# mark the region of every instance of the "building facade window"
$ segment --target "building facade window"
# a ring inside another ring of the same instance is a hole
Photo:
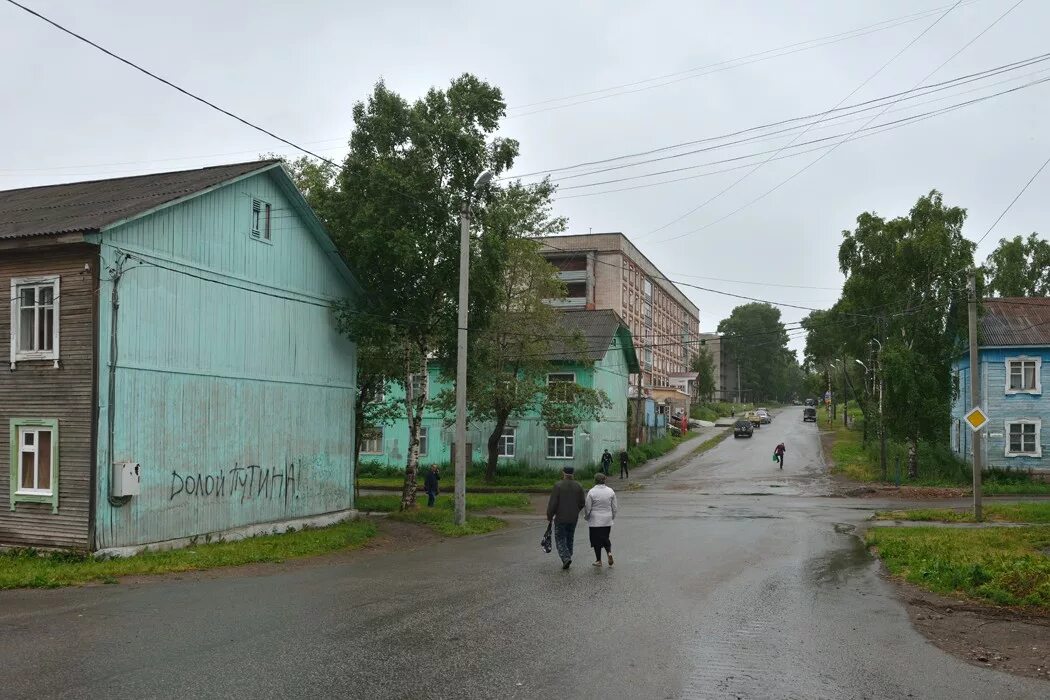
[[[252,199],[251,229],[250,234],[253,239],[269,242],[271,241],[271,204],[260,199]]]
[[[429,428],[425,426],[420,426],[419,431],[419,455],[427,455],[429,451]]]
[[[1040,378],[1041,358],[1018,357],[1006,359],[1008,377],[1006,393],[1041,393],[1041,383]]]
[[[12,313],[11,318],[11,364],[23,360],[59,360],[60,292],[60,280],[58,276],[36,277],[16,278],[11,280]]]
[[[1006,421],[1006,449],[1005,453],[1007,457],[1021,456],[1034,457],[1041,457],[1041,419],[1026,419],[1024,420]]]
[[[574,455],[574,430],[570,429],[563,430],[549,430],[547,437],[547,457],[553,459],[572,459]]]
[[[515,456],[516,436],[516,428],[512,427],[505,427],[499,439],[498,446],[498,457],[503,457],[512,458]]]
[[[12,511],[18,502],[51,503],[53,512],[57,512],[58,502],[59,445],[58,421],[53,419],[27,419],[17,418],[10,421],[11,468],[10,479],[10,501]]]
[[[362,441],[361,450],[362,454],[382,454],[383,450],[383,433],[382,429],[376,429],[364,437]]]

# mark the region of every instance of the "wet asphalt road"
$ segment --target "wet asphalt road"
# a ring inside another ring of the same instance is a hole
[[[601,698],[1037,698],[1050,696],[1050,685],[968,665],[936,649],[912,629],[905,611],[851,532],[878,503],[826,497],[816,427],[802,424],[800,410],[788,409],[749,440],[729,439],[679,470],[654,479],[642,490],[621,492],[621,515],[613,530],[615,569],[590,567],[584,528],[577,532],[578,560],[568,573],[537,547],[543,524],[519,520],[518,527],[493,535],[405,551],[287,566],[262,575],[225,574],[78,589],[0,593],[0,696],[5,698],[98,697]],[[783,439],[789,448],[784,473],[771,460],[772,447]]]

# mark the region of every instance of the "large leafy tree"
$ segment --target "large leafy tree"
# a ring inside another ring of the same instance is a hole
[[[781,319],[781,311],[770,304],[755,302],[736,307],[727,318],[719,323],[718,332],[724,335],[722,341],[739,363],[740,369],[741,385],[756,398],[771,398],[784,395],[790,388],[785,382],[795,383],[795,377],[787,372],[785,366],[798,363],[787,346],[789,338]]]
[[[1003,297],[1043,297],[1050,296],[1050,242],[1033,233],[1026,238],[1019,236],[1009,239],[1001,239],[998,246],[987,258],[983,270],[987,293]]]
[[[973,263],[974,244],[963,237],[962,228],[967,214],[963,208],[946,206],[940,193],[935,190],[918,200],[907,215],[887,220],[873,213],[860,214],[854,231],[844,231],[839,253],[840,269],[846,276],[841,299],[834,308],[834,317],[839,323],[838,344],[849,357],[868,357],[872,337],[884,344],[879,362],[887,381],[885,400],[885,426],[889,434],[908,444],[910,476],[918,474],[918,441],[946,442],[954,389],[951,379],[950,365],[959,349],[958,336],[965,327],[966,276]]]
[[[511,167],[518,152],[518,142],[494,136],[506,107],[500,90],[468,74],[453,80],[446,90],[432,89],[422,98],[411,103],[379,82],[368,100],[354,105],[354,126],[348,155],[319,206],[337,240],[337,244],[365,290],[365,303],[343,309],[342,326],[353,338],[383,351],[380,359],[406,392],[403,409],[410,428],[401,508],[414,507],[419,454],[419,432],[427,401],[426,382],[413,382],[413,377],[428,377],[428,362],[448,363],[455,353],[460,208],[467,201],[475,214],[471,250],[471,326],[486,326],[505,257],[506,231],[482,226],[489,208],[505,194],[496,186],[469,200],[476,176],[488,168],[498,175]],[[325,171],[304,167],[304,174],[316,183],[325,180]]]
[[[697,389],[698,397],[708,399],[713,395],[716,387],[714,372],[714,364],[712,356],[709,350],[705,347],[701,347],[696,355],[692,358],[691,371],[697,372]]]

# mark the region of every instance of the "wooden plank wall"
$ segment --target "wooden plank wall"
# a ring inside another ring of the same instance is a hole
[[[0,410],[0,545],[58,547],[88,549],[91,487],[93,410],[94,336],[96,308],[97,247],[84,245],[25,249],[17,252],[0,251],[0,293],[9,303],[0,306]],[[53,361],[20,361],[14,371],[10,371],[11,277],[60,274],[60,368],[54,368]],[[51,504],[17,503],[14,512],[10,508],[10,419],[15,418],[57,419],[59,423],[59,493],[58,512],[53,514]]]

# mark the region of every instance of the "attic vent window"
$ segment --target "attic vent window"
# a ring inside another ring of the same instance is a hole
[[[271,241],[271,204],[259,199],[252,199],[252,205],[251,228],[251,236],[257,240]]]

